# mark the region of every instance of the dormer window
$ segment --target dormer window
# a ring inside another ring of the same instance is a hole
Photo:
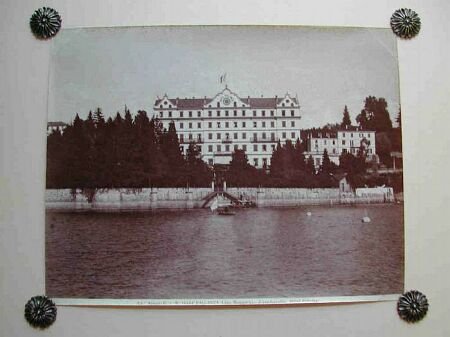
[[[237,107],[237,102],[234,102],[233,105],[235,107]]]
[[[289,99],[286,99],[286,103],[289,103],[290,102]]]
[[[285,107],[285,103],[282,103],[282,107]]]
[[[168,104],[167,101],[164,101],[164,105],[167,105]]]
[[[160,108],[163,108],[163,105],[161,103]]]
[[[217,102],[217,107],[220,107],[220,102]]]

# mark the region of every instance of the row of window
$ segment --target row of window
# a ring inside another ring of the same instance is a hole
[[[218,110],[220,111],[216,111],[216,117],[238,117],[238,110],[231,111],[233,112],[227,110],[223,111]],[[200,111],[195,112],[191,111],[179,111],[179,118],[190,117],[202,117],[202,112]],[[159,111],[159,118],[175,118],[175,113],[171,111],[163,112],[165,111]],[[266,110],[261,110],[259,115],[257,110],[252,110],[254,111],[247,116],[260,117],[266,117]],[[290,112],[285,110],[281,110],[281,116],[284,117],[288,116],[295,117],[295,110],[290,110]],[[246,110],[242,110],[240,114],[241,117],[247,117]],[[275,115],[274,110],[270,110],[270,116],[267,112],[267,116],[274,117]],[[213,111],[209,110],[208,113],[208,117],[213,117]]]
[[[330,143],[330,144],[335,145],[336,145],[336,141],[334,140],[333,139]],[[354,146],[354,141],[352,140],[348,141],[350,142],[350,146]],[[341,141],[342,145],[346,145],[346,140],[343,140]],[[315,147],[318,147],[318,141],[316,138],[315,143]],[[323,141],[323,145],[327,145],[327,140],[324,139]],[[370,141],[368,141],[369,146],[370,145]]]
[[[269,159],[267,158],[262,158],[262,165],[263,167],[267,167],[269,164]],[[260,158],[254,158],[253,161],[253,165],[256,167],[258,167],[260,162],[259,159]],[[214,163],[213,159],[208,159],[208,164],[212,166]]]
[[[245,140],[247,139],[247,133],[243,132],[239,139],[239,133],[236,132],[231,135],[230,133],[216,133],[214,138],[214,133],[208,133],[208,140],[212,140],[214,139],[219,140],[223,140],[227,141],[236,140],[240,139]],[[253,141],[264,140],[277,141],[275,133],[269,133],[262,132],[261,134],[255,133],[251,134],[251,140]],[[202,142],[202,135],[198,133],[196,137],[192,134],[188,134],[186,139],[184,134],[180,134],[179,137],[180,142],[184,142],[185,140]],[[295,132],[290,132],[290,139],[296,139],[297,136]],[[284,132],[281,134],[283,139],[287,139],[288,133]]]
[[[222,128],[222,126],[225,128],[230,128],[231,125],[235,128],[239,127],[239,122],[233,121],[235,122],[221,122],[219,121],[215,123],[212,122],[208,122],[208,128],[213,128],[213,126],[216,126],[216,128]],[[257,121],[253,121],[252,125],[253,125],[254,129],[258,127],[258,125],[263,128],[264,128],[268,127],[269,123],[265,121],[261,121],[259,124]],[[179,124],[179,129],[184,129],[185,125],[190,129],[194,128],[195,123],[191,122],[187,123],[181,122]],[[243,128],[247,128],[247,124],[246,120],[241,122],[241,127]],[[288,124],[286,120],[281,122],[281,127],[287,127]],[[290,121],[290,127],[294,127],[296,126],[296,122],[294,121]],[[202,123],[198,121],[196,125],[198,129],[202,128]],[[275,122],[271,120],[270,125],[271,128],[275,128]]]
[[[249,150],[246,144],[244,144],[241,146],[236,145],[232,146],[227,144],[227,145],[218,144],[217,146],[209,145],[207,147],[207,153],[213,153],[214,151],[219,152],[226,152],[228,153],[232,151],[232,150],[235,151],[240,149],[245,151]],[[273,151],[275,150],[275,146],[274,144],[270,145],[263,144],[263,145],[254,144],[251,148],[252,148],[254,153],[255,152],[262,151],[262,152]],[[199,146],[199,150],[202,151],[202,146]]]

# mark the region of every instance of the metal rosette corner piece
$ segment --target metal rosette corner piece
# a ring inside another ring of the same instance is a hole
[[[402,8],[395,11],[391,17],[390,22],[391,27],[394,33],[401,38],[407,39],[411,39],[419,33],[421,26],[421,21],[417,13],[410,9]]]
[[[43,7],[36,10],[33,14],[30,19],[30,27],[33,33],[37,38],[44,39],[49,39],[57,34],[61,27],[62,20],[58,12],[52,8],[47,7]]]
[[[426,296],[420,292],[416,290],[412,290],[403,294],[399,299],[397,303],[397,311],[401,319],[409,323],[414,323],[419,321],[423,319],[427,313],[429,305]]]
[[[25,318],[31,326],[42,329],[46,328],[53,324],[56,319],[57,309],[55,303],[46,296],[34,296],[26,303],[25,308]]]

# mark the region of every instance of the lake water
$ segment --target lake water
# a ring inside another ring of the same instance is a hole
[[[386,205],[241,209],[233,216],[214,215],[209,210],[114,212],[67,212],[46,210],[46,294],[53,297],[112,298],[232,298],[255,297],[299,297],[392,294],[403,292],[404,251],[403,228],[403,205]],[[372,223],[362,223],[361,218],[368,215]]]

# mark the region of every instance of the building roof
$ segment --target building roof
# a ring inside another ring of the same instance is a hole
[[[242,102],[249,105],[248,109],[255,108],[262,109],[260,108],[274,109],[283,101],[284,97],[276,97],[265,98],[263,97],[259,98],[249,97],[245,98],[239,97]],[[206,98],[183,98],[169,99],[170,102],[179,109],[202,109],[210,103],[214,99],[205,97]],[[296,97],[291,97],[292,102],[298,107],[298,101]],[[163,100],[163,98],[158,98],[155,102],[155,106],[158,106]],[[285,107],[289,109],[289,106]],[[230,107],[231,109],[235,107]]]
[[[48,122],[47,124],[47,127],[66,127],[67,125],[67,124],[61,121],[56,121],[52,122]]]

